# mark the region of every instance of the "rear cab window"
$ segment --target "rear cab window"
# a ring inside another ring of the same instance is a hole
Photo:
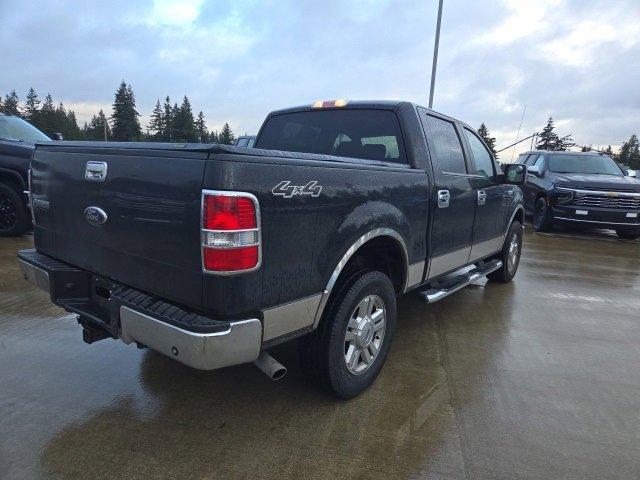
[[[376,160],[397,163],[407,163],[398,120],[395,112],[388,110],[362,109],[334,109],[330,110],[317,110],[277,114],[268,119],[256,143],[257,148],[329,155]]]

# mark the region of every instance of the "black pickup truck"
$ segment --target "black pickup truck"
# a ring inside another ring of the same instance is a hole
[[[615,230],[621,239],[636,239],[640,237],[640,181],[632,177],[607,155],[595,152],[531,151],[520,154],[517,162],[528,167],[527,180],[524,190],[524,205],[527,212],[533,214],[533,226],[538,231],[549,231],[557,224],[561,223],[581,227],[609,228]]]
[[[35,249],[18,253],[24,277],[48,292],[53,303],[77,314],[87,343],[109,337],[148,347],[200,370],[252,362],[275,377],[285,371],[265,350],[298,337],[303,368],[342,398],[355,396],[374,381],[385,361],[394,334],[397,296],[417,289],[432,303],[482,277],[505,283],[515,276],[521,252],[523,215],[521,186],[527,167],[511,164],[503,174],[481,140],[471,128],[451,118],[406,102],[352,102],[336,101],[272,112],[265,120],[253,148],[215,145],[127,143],[64,143],[38,145],[31,164],[31,192],[35,224]]]

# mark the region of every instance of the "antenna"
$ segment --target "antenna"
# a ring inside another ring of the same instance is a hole
[[[511,163],[513,160],[513,156],[515,152],[515,144],[520,143],[518,142],[519,136],[525,114],[526,113],[527,105],[525,104],[519,127],[517,133],[513,150],[512,149],[511,161],[510,159]]]

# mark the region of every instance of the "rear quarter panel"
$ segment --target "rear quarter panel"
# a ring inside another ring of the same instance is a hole
[[[425,260],[428,211],[428,181],[424,171],[401,166],[394,167],[355,165],[297,159],[256,157],[222,154],[212,157],[205,170],[204,189],[221,189],[250,192],[258,198],[260,204],[262,231],[262,267],[254,272],[226,278],[222,281],[214,275],[206,275],[203,288],[203,301],[208,310],[217,311],[219,305],[226,305],[226,312],[240,312],[251,304],[267,308],[322,292],[333,270],[348,248],[365,233],[376,228],[386,227],[394,229],[402,236],[406,244],[409,264]],[[289,181],[291,186],[303,186],[314,180],[322,189],[318,196],[298,194],[288,197],[273,194],[272,189],[283,181]]]

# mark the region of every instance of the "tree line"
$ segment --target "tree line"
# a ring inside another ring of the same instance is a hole
[[[582,152],[596,151],[610,156],[619,164],[635,170],[640,170],[640,143],[636,134],[632,134],[628,141],[624,142],[618,152],[614,152],[610,144],[605,150],[599,150],[587,145],[579,146]],[[578,146],[573,140],[571,134],[565,135],[557,134],[553,118],[549,117],[545,126],[542,131],[537,135],[536,148],[540,150],[557,151],[567,151],[574,147]],[[491,136],[485,124],[483,122],[478,129],[478,133],[493,153],[495,158],[498,158],[498,153],[495,148],[496,142],[496,138]]]
[[[15,90],[0,98],[0,111],[23,118],[47,134],[61,133],[65,139],[76,140],[139,141],[234,144],[236,136],[227,123],[219,131],[209,131],[202,110],[195,117],[189,98],[185,95],[179,105],[167,95],[162,103],[158,98],[145,131],[141,126],[134,93],[132,87],[123,80],[115,92],[111,115],[108,118],[102,109],[80,128],[73,110],[67,110],[61,102],[56,105],[49,93],[42,102],[34,89],[30,88],[23,106]],[[546,125],[538,135],[536,148],[543,150],[564,151],[577,146],[570,135],[557,134],[553,118],[549,117]],[[640,144],[637,135],[633,134],[621,147],[619,151],[614,153],[610,145],[603,152],[616,160],[619,164],[640,170]],[[496,138],[492,137],[486,125],[482,123],[478,129],[478,133],[490,149],[497,159]],[[596,150],[591,146],[584,145],[580,147],[582,151]]]
[[[235,135],[227,122],[219,131],[208,129],[203,111],[194,116],[189,98],[185,95],[180,105],[166,96],[163,103],[158,99],[145,131],[140,122],[140,115],[136,106],[135,95],[131,86],[123,80],[114,94],[111,115],[107,116],[102,109],[80,128],[73,110],[65,108],[61,102],[56,106],[51,95],[47,94],[44,101],[40,100],[34,89],[30,88],[23,105],[14,89],[0,99],[0,112],[21,117],[51,137],[55,133],[61,133],[65,139],[72,140],[143,141],[193,143],[218,143],[232,145],[235,141]]]

